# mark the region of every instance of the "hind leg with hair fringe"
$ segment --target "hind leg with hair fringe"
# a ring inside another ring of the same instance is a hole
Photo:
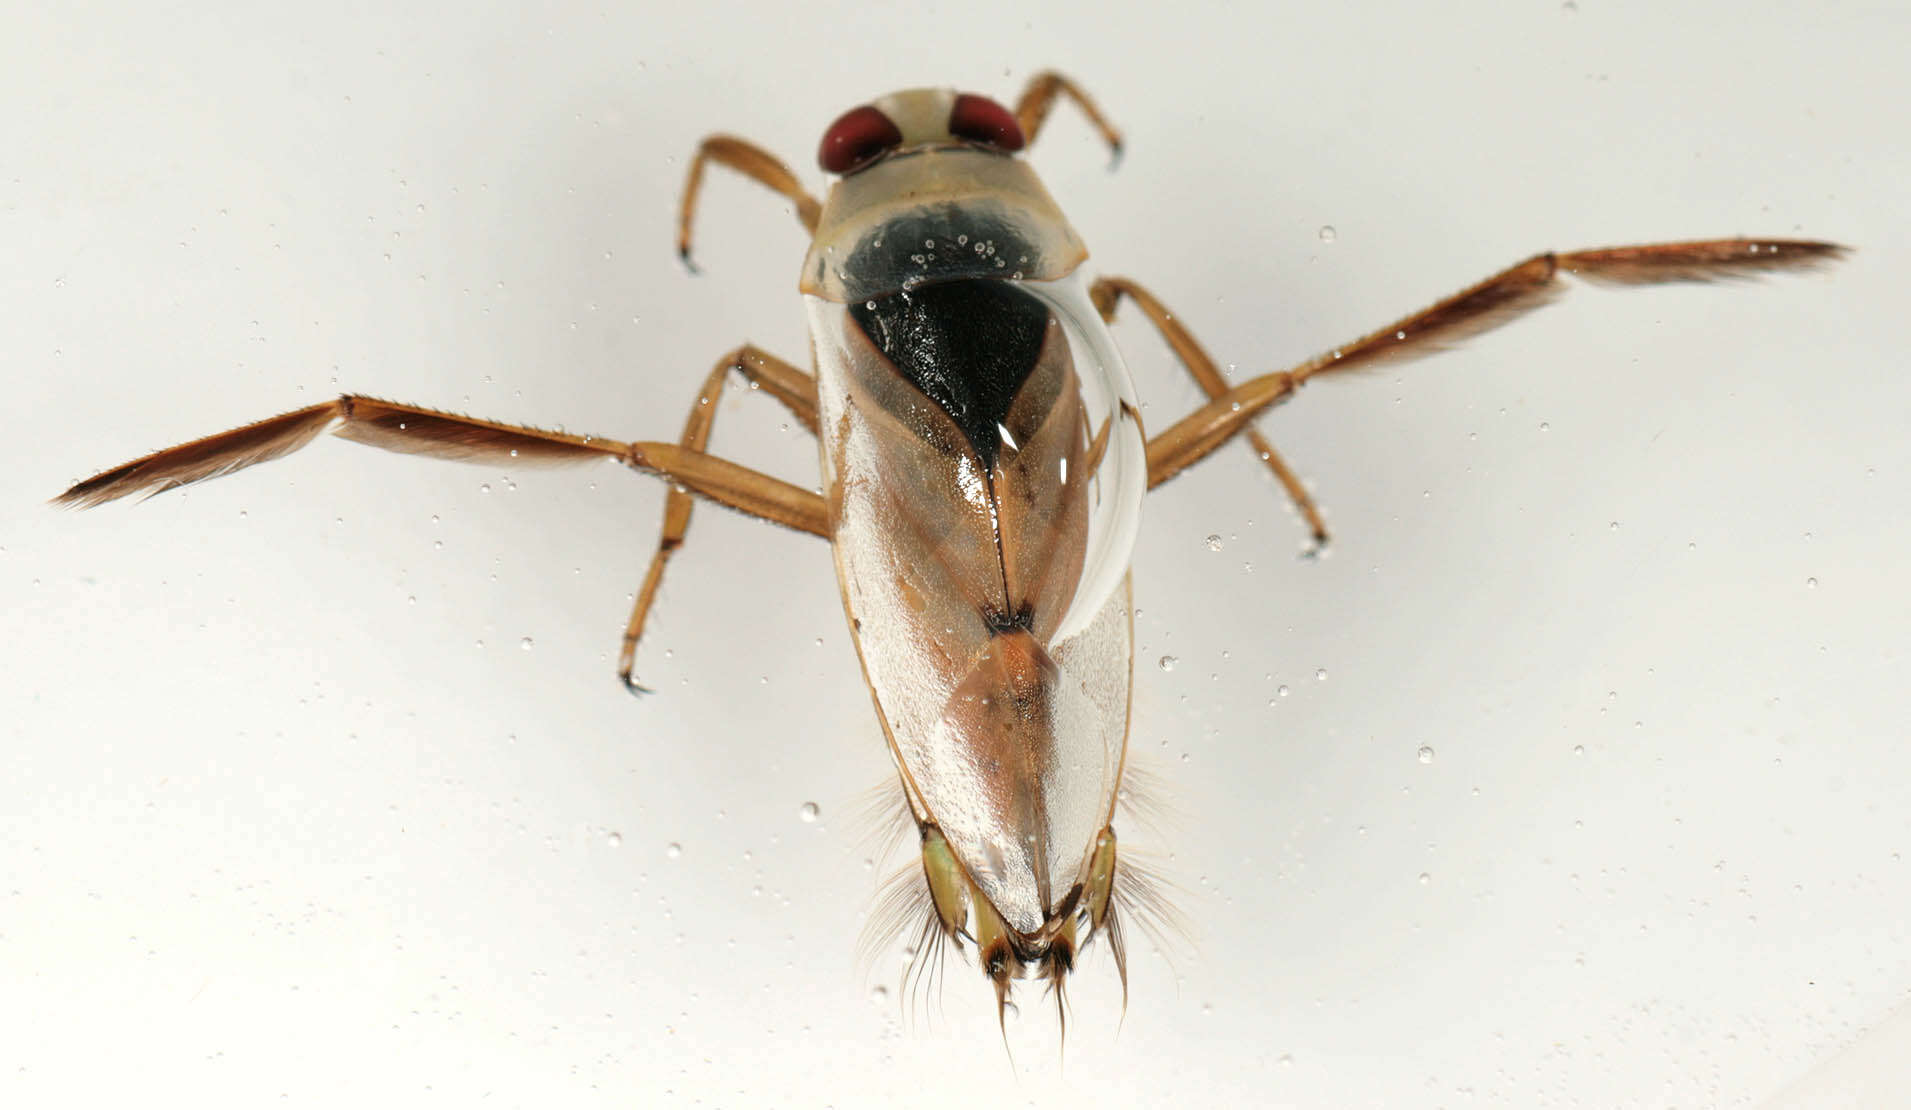
[[[1501,325],[1556,298],[1564,289],[1559,276],[1569,275],[1604,284],[1639,285],[1752,277],[1766,272],[1811,269],[1840,259],[1849,249],[1833,243],[1816,241],[1727,239],[1656,244],[1535,255],[1433,305],[1292,368],[1254,378],[1222,394],[1147,442],[1150,490],[1203,459],[1250,424],[1260,412],[1288,398],[1300,385],[1318,374],[1368,368],[1394,361],[1422,357]]]

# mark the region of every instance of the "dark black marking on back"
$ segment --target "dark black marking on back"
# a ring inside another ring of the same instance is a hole
[[[846,299],[852,304],[914,285],[974,278],[1008,278],[1019,271],[1044,272],[1050,265],[1037,244],[1028,237],[1013,215],[986,204],[936,204],[895,217],[863,235],[842,262],[839,271]],[[829,265],[819,258],[818,280]]]
[[[985,469],[993,469],[1001,450],[1000,428],[1019,390],[1037,363],[1050,319],[1047,305],[1011,282],[999,280],[964,280],[933,284],[849,304],[850,315],[874,345],[902,374],[949,415],[972,445]]]

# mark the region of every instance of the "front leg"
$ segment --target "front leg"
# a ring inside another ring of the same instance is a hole
[[[1111,151],[1111,168],[1119,163],[1123,150],[1123,139],[1119,132],[1105,117],[1091,98],[1069,78],[1055,71],[1043,70],[1032,77],[1017,102],[1015,113],[1026,144],[1032,146],[1048,117],[1057,98],[1064,96],[1073,101],[1097,130]]]
[[[689,166],[679,213],[677,250],[683,263],[695,273],[691,257],[692,229],[706,163],[711,162],[726,166],[784,196],[794,204],[797,217],[808,232],[814,233],[821,215],[821,204],[805,190],[792,171],[775,156],[752,143],[737,137],[719,134],[705,137]]]

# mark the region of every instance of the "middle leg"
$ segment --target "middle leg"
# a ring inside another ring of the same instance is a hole
[[[1113,323],[1121,297],[1127,296],[1147,316],[1187,370],[1211,400],[1226,396],[1233,387],[1205,350],[1175,316],[1150,292],[1131,280],[1118,277],[1102,277],[1091,286],[1090,297],[1106,322]],[[1258,430],[1250,426],[1245,433],[1251,445],[1282,485],[1292,503],[1305,519],[1316,547],[1325,546],[1328,534],[1319,509],[1294,472]]]
[[[803,370],[748,344],[725,354],[709,372],[687,418],[680,442],[682,447],[700,453],[705,452],[728,375],[734,370],[782,404],[814,434],[818,428],[816,387],[814,379]],[[650,691],[633,677],[635,652],[669,560],[684,543],[695,499],[688,493],[673,485],[667,495],[659,541],[633,606],[622,638],[617,675],[630,692],[640,695]]]

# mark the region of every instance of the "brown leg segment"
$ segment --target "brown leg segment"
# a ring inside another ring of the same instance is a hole
[[[1247,425],[1259,411],[1285,398],[1309,378],[1324,372],[1371,368],[1386,362],[1426,356],[1504,323],[1557,297],[1565,287],[1557,279],[1562,272],[1596,282],[1635,285],[1755,276],[1768,271],[1809,269],[1835,261],[1849,250],[1836,244],[1816,241],[1732,239],[1645,245],[1536,255],[1430,307],[1290,369],[1255,378],[1223,394],[1148,442],[1150,489],[1199,461]]]
[[[806,372],[749,344],[723,355],[707,376],[686,421],[680,443],[682,447],[702,454],[706,449],[724,386],[731,371],[736,371],[783,404],[814,434],[818,429],[815,381]],[[635,601],[621,643],[617,677],[636,695],[650,692],[633,678],[634,654],[668,562],[684,541],[694,503],[692,496],[673,486],[667,496],[659,542]]]
[[[505,424],[357,395],[345,396],[154,453],[82,481],[54,499],[58,505],[89,507],[136,493],[152,494],[229,473],[294,452],[336,422],[341,437],[393,451],[463,461],[529,465],[573,463],[608,457],[661,476],[700,495],[773,523],[825,537],[829,535],[827,508],[820,495],[716,457],[670,443],[632,442]]]
[[[1105,276],[1091,285],[1090,296],[1106,322],[1113,323],[1121,297],[1126,296],[1146,315],[1210,399],[1222,397],[1229,392],[1231,385],[1201,345],[1160,301],[1144,288],[1129,279]],[[1245,433],[1253,448],[1281,483],[1293,504],[1306,520],[1314,542],[1318,547],[1328,541],[1328,533],[1318,508],[1295,474],[1259,431],[1250,426]]]
[[[685,265],[695,272],[691,257],[692,228],[706,162],[715,162],[734,170],[781,194],[795,205],[797,219],[813,234],[821,214],[821,204],[806,191],[790,169],[773,155],[752,143],[737,137],[718,134],[703,139],[689,167],[680,208],[678,235],[678,253]]]
[[[1098,131],[1111,150],[1111,166],[1119,162],[1123,149],[1122,137],[1088,96],[1070,79],[1054,71],[1040,71],[1032,77],[1020,97],[1014,110],[1027,145],[1034,143],[1058,96],[1065,96],[1075,103]]]

